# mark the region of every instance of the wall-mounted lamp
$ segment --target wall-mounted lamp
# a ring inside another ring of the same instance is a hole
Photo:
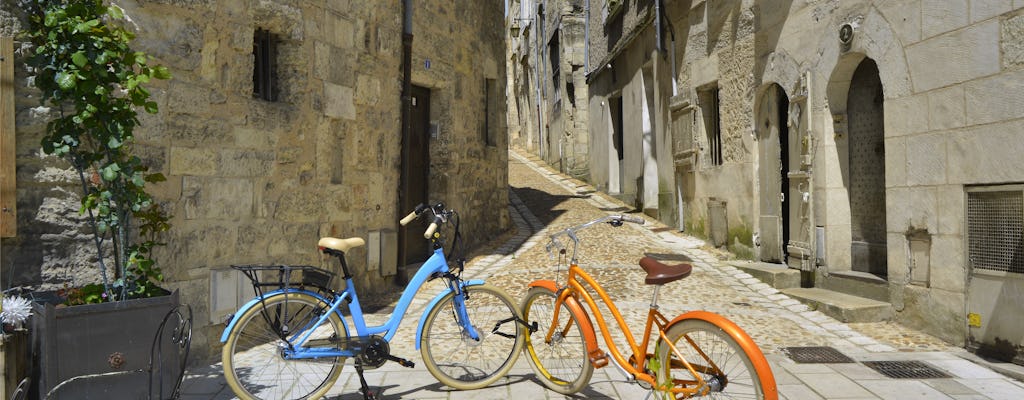
[[[521,25],[529,25],[530,22],[524,23],[526,24],[521,24],[520,21],[531,21],[532,23],[533,19],[531,18],[513,18],[511,21],[509,29],[510,29],[510,33],[512,37],[518,37],[521,30]]]

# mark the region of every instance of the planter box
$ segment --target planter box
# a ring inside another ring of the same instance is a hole
[[[167,296],[106,303],[57,308],[52,304],[34,304],[31,333],[34,362],[30,398],[44,399],[52,391],[50,399],[150,399],[150,362],[156,334],[165,316],[180,303],[177,291]],[[158,372],[153,375],[153,398],[169,398],[180,374],[181,358],[178,345],[171,343],[171,327],[165,327],[161,348],[162,360],[154,360],[152,369]]]
[[[27,333],[23,331],[7,334],[0,334],[0,368],[3,372],[3,378],[0,382],[0,399],[11,399],[12,393],[16,390],[22,379],[27,376],[28,360],[28,337]]]

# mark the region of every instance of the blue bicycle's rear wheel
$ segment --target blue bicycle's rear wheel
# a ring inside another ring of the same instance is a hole
[[[424,325],[420,346],[422,358],[427,368],[441,383],[458,390],[467,390],[485,387],[505,376],[515,363],[524,342],[521,325],[517,322],[518,313],[513,301],[504,291],[490,285],[466,286],[466,312],[472,325],[480,337],[474,340],[457,321],[454,294],[450,292],[430,310]]]
[[[345,357],[329,357],[314,359],[289,360],[283,357],[284,351],[290,345],[280,337],[293,338],[301,331],[307,330],[329,309],[329,305],[314,296],[304,293],[279,293],[268,297],[243,313],[230,333],[222,352],[222,358],[225,377],[229,385],[238,397],[245,400],[296,399],[319,399],[329,390],[341,372]],[[342,321],[336,314],[332,313],[326,323],[316,328],[305,345],[311,348],[337,348],[341,342],[346,344],[348,337]]]

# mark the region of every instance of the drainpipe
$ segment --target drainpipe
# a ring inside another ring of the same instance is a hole
[[[541,89],[542,82],[545,77],[542,73],[546,73],[546,68],[542,69],[544,61],[543,58],[544,51],[541,49],[544,37],[544,32],[543,27],[544,19],[539,16],[542,14],[536,13],[537,34],[535,49],[536,56],[535,61],[535,66],[537,77],[535,81],[537,96],[538,135],[539,153],[541,159],[546,161],[546,145],[547,138],[543,130],[544,122],[543,104],[542,87]]]
[[[584,8],[585,20],[585,32],[584,55],[584,66],[585,76],[588,76],[590,74],[589,61],[590,20],[590,0],[586,0]]]
[[[662,43],[661,8],[661,0],[655,0],[655,20],[656,42],[656,50],[659,52],[663,51]]]
[[[401,160],[400,181],[398,201],[398,214],[409,211],[404,209],[407,195],[405,193],[408,187],[409,172],[409,150],[407,146],[411,133],[411,80],[412,46],[413,36],[412,32],[413,10],[413,0],[403,0],[402,66],[403,72],[400,112],[401,126],[400,156]],[[399,263],[404,264],[406,255],[404,250],[409,239],[404,230],[400,229],[399,258]]]

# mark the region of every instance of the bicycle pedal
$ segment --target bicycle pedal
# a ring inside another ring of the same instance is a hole
[[[589,359],[592,365],[596,368],[601,368],[607,366],[609,362],[607,353],[606,353],[599,349],[589,352]]]
[[[415,363],[411,361],[401,358],[395,356],[389,355],[388,360],[395,362],[404,367],[409,368],[413,368],[415,367]]]

